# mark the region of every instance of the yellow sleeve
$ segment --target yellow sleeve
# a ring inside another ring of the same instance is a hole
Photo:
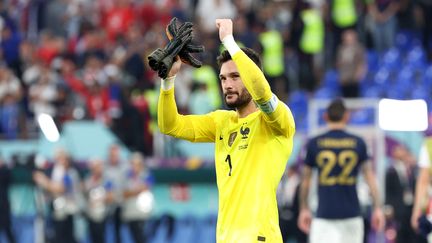
[[[236,65],[239,71],[242,80],[246,88],[252,96],[253,99],[258,103],[264,103],[270,100],[272,96],[272,92],[271,91],[270,86],[261,70],[242,50],[236,52],[232,58]]]
[[[188,140],[192,142],[214,142],[216,126],[211,113],[203,115],[183,115],[179,114],[177,108],[174,96],[174,88],[167,90],[161,89],[158,104],[158,111],[157,115],[158,121],[158,126],[161,132],[164,134],[170,135],[177,138]]]
[[[274,111],[269,113],[264,112],[265,116],[265,119],[277,134],[282,134],[288,136],[293,136],[295,132],[295,122],[290,109],[273,94],[269,84],[260,68],[241,50],[235,53],[232,57],[239,71],[241,79],[247,89],[258,105],[268,103],[273,99],[277,99],[277,105]]]

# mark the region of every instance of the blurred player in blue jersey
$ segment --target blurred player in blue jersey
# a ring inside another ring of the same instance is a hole
[[[374,173],[368,158],[367,148],[363,139],[345,131],[346,126],[349,119],[349,114],[342,99],[335,99],[330,103],[324,116],[328,126],[328,131],[313,138],[308,142],[300,194],[300,214],[298,220],[299,228],[309,235],[309,243],[321,243],[325,242],[338,243],[362,243],[364,235],[364,226],[356,187],[357,179],[360,169],[363,171],[365,179],[369,187],[373,200],[372,227],[376,230],[382,230],[384,226],[384,216],[382,212]],[[315,167],[318,171],[318,207],[314,219],[308,205],[308,197],[312,172]]]

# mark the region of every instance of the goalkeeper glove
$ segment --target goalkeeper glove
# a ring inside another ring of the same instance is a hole
[[[192,23],[188,22],[183,23],[179,29],[178,35],[173,38],[165,47],[163,50],[159,48],[152,52],[148,57],[149,65],[154,71],[158,71],[158,76],[164,79],[167,77],[168,73],[171,68],[176,57],[179,53],[184,47],[186,45],[191,42],[192,38]]]
[[[202,66],[202,62],[198,60],[190,54],[192,53],[196,53],[203,52],[204,50],[204,46],[200,45],[194,45],[190,43],[189,43],[180,51],[179,56],[182,62],[192,66],[198,68]],[[167,26],[166,29],[166,34],[169,40],[170,40],[174,39],[177,35],[181,35],[184,30],[181,25],[177,30],[177,18],[174,17]]]

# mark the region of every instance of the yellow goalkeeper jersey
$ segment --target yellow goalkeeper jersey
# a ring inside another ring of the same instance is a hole
[[[281,235],[278,222],[278,214],[276,196],[276,191],[293,146],[293,136],[295,132],[294,120],[288,107],[283,102],[278,102],[274,111],[268,114],[259,110],[241,119],[235,111],[218,110],[204,115],[182,115],[178,114],[174,96],[174,88],[167,90],[161,90],[158,111],[158,122],[161,132],[194,142],[215,142],[215,163],[219,196],[218,217],[216,237],[218,243],[240,243],[261,242],[282,243]],[[262,95],[271,95],[270,88],[260,70],[241,50],[233,56],[243,82],[255,100],[263,99]],[[247,69],[248,73],[244,75]]]

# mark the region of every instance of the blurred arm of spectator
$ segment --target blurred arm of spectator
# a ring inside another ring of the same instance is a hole
[[[413,209],[411,219],[411,224],[414,229],[418,231],[418,220],[421,216],[425,201],[428,197],[428,193],[430,174],[430,159],[428,149],[425,143],[420,150],[419,161],[418,163],[420,168],[420,171],[417,179],[415,191],[415,195]]]
[[[115,196],[113,190],[108,190],[107,192],[106,190],[105,201],[106,203],[110,204],[114,202],[115,198]]]
[[[139,153],[132,153],[130,161],[131,165],[131,169],[128,174],[128,182],[126,187],[123,192],[123,196],[125,199],[132,198],[138,196],[142,192],[150,190],[151,182],[151,177],[144,165],[144,160],[143,156]]]
[[[37,185],[41,187],[43,189],[53,194],[61,194],[65,192],[65,188],[63,184],[61,183],[51,181],[49,177],[42,172],[41,171],[37,171],[33,173],[33,179]]]
[[[342,43],[339,48],[337,52],[336,67],[339,72],[340,76],[340,81],[342,92],[344,97],[358,97],[360,90],[359,84],[366,72],[367,68],[365,57],[366,56],[365,49],[358,39],[356,30],[349,29],[344,31],[342,35]]]
[[[4,66],[5,67],[0,67],[0,103],[4,104],[5,103],[15,103],[21,99],[22,95],[22,91],[20,83],[17,77],[16,77],[12,74],[11,70]]]
[[[363,175],[368,186],[371,194],[373,206],[373,209],[371,217],[371,225],[373,229],[377,231],[381,231],[384,229],[385,223],[385,219],[384,214],[382,210],[382,206],[379,195],[377,182],[375,174],[372,168],[372,166],[370,162],[368,162],[363,165],[362,172],[363,170]]]
[[[147,185],[141,184],[143,185],[139,185],[133,188],[129,188],[124,190],[123,195],[124,198],[126,199],[137,196],[142,192],[149,190],[149,187]]]
[[[389,18],[393,16],[398,12],[399,8],[399,3],[396,1],[389,0],[392,1],[382,10],[381,11],[378,5],[377,0],[374,1],[371,1],[368,6],[368,10],[373,19],[377,22],[380,23],[387,21]]]
[[[396,170],[391,167],[386,171],[385,182],[385,198],[386,216],[387,214],[389,220],[391,220],[395,218],[395,209],[400,207],[402,203],[396,195],[399,195],[400,191],[400,185],[397,174]]]

